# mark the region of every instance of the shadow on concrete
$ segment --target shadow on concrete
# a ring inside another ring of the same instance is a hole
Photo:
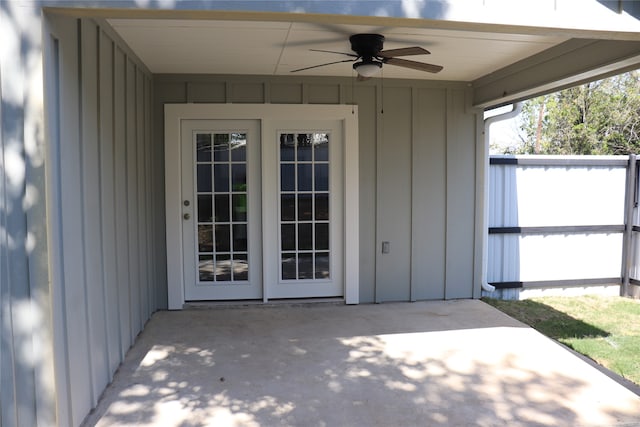
[[[85,425],[165,425],[188,426],[213,425],[275,425],[440,426],[463,425],[495,426],[568,425],[612,425],[639,420],[640,399],[536,332],[479,301],[450,302],[356,306],[314,306],[196,310],[156,313],[145,329],[95,411],[87,419]]]

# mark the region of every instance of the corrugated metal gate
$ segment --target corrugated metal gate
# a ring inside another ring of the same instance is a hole
[[[604,285],[621,285],[621,294],[637,293],[640,288],[640,249],[637,236],[640,229],[640,219],[637,205],[638,199],[636,157],[631,156],[491,156],[490,161],[488,266],[487,273],[488,282],[496,287],[496,292],[487,295],[504,298],[518,298],[523,289],[580,288]]]

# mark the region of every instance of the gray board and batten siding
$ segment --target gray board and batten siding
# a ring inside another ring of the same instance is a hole
[[[154,75],[154,135],[163,134],[163,104],[189,103],[278,104],[357,104],[359,117],[360,303],[432,299],[473,298],[474,294],[475,195],[477,111],[471,108],[468,87],[459,83],[386,80],[382,87],[379,79],[354,84],[350,78],[322,78],[197,75]],[[382,242],[389,242],[389,253],[381,253]]]
[[[152,75],[141,62],[106,24],[91,20],[49,15],[46,19],[44,48],[49,141],[47,181],[50,186],[50,197],[47,201],[51,227],[49,237],[52,299],[55,387],[58,425],[79,425],[96,403],[140,331],[153,312],[166,306],[166,282],[163,276],[164,255],[162,218],[158,214],[163,208],[163,169],[151,136]]]

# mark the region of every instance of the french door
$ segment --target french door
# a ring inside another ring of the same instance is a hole
[[[182,239],[184,262],[184,300],[214,300],[343,296],[343,194],[342,123],[338,120],[270,121],[248,120],[184,120],[181,125],[182,193]]]
[[[182,181],[183,211],[182,234],[184,250],[184,266],[185,300],[262,299],[260,169],[248,167],[260,159],[260,130],[258,121],[242,120],[215,121],[211,120],[192,120],[182,122]]]

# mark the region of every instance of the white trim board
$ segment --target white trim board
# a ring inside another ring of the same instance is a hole
[[[346,304],[359,304],[359,207],[358,132],[358,113],[357,106],[345,105],[306,105],[236,104],[165,104],[165,191],[167,263],[168,307],[171,311],[182,309],[185,301],[184,294],[184,282],[182,237],[181,155],[180,144],[182,120],[260,120],[262,133],[268,128],[265,124],[280,120],[339,120],[343,122],[344,142],[343,162],[344,192],[344,296]],[[270,136],[262,134],[262,139],[265,140]]]

